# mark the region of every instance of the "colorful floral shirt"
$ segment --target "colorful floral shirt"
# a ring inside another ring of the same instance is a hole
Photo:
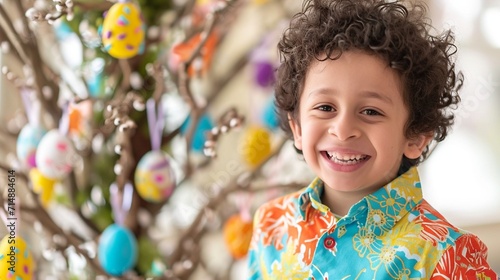
[[[320,200],[324,185],[320,179],[316,179],[304,190],[279,198],[260,207],[254,216],[254,231],[249,256],[250,279],[378,279],[497,279],[497,275],[487,263],[487,248],[476,236],[453,226],[427,202],[423,198],[417,169],[414,167],[372,194],[367,196],[351,207],[347,215],[343,217],[336,217]]]

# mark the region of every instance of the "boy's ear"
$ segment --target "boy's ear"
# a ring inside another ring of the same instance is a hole
[[[411,159],[415,159],[419,158],[426,147],[430,142],[433,138],[433,134],[431,133],[427,133],[425,134],[421,134],[413,138],[407,140],[407,145],[405,149],[404,154],[407,158]]]
[[[296,149],[302,150],[302,135],[300,126],[298,122],[297,123],[289,113],[288,116],[289,125],[291,129],[293,135],[294,141],[294,145]]]

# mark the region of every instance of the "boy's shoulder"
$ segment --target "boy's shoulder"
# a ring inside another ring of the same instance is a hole
[[[436,209],[427,201],[424,199],[422,199],[411,212],[412,216],[414,217],[413,221],[419,223],[423,225],[429,225],[433,224],[438,225],[442,227],[446,227],[458,233],[463,234],[467,232],[459,228],[450,222]]]
[[[457,242],[461,243],[465,240],[472,239],[482,246],[484,246],[477,236],[457,226],[448,220],[436,209],[428,202],[423,198],[409,213],[408,220],[410,224],[418,226],[419,230],[419,237],[424,241],[435,246],[439,245],[440,248],[445,249],[455,247],[457,246]],[[397,223],[409,230],[413,228],[406,223]]]

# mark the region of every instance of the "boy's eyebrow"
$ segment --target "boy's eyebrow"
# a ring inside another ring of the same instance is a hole
[[[371,98],[378,99],[382,101],[391,105],[393,105],[393,103],[392,99],[385,95],[380,94],[376,92],[370,91],[365,91],[367,92],[363,92],[362,96],[366,98]]]

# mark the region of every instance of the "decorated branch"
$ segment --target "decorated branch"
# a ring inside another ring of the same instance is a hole
[[[11,263],[0,263],[0,279],[94,279],[99,276],[127,279],[197,279],[230,279],[231,274],[239,275],[236,264],[245,260],[250,240],[253,213],[260,204],[280,194],[300,187],[302,183],[277,178],[273,170],[291,168],[285,158],[290,146],[279,132],[272,94],[277,58],[274,53],[275,43],[283,27],[281,20],[289,16],[291,7],[279,1],[199,0],[195,1],[133,0],[104,1],[92,0],[22,0],[0,2],[0,39],[3,81],[2,100],[19,105],[1,128],[1,151],[7,155],[0,162],[1,175],[16,182],[8,186],[0,185],[1,216],[7,233],[0,244],[0,260],[16,255]],[[267,17],[251,40],[245,35],[249,23],[261,21],[257,14]],[[214,239],[223,243],[215,250],[210,244]],[[15,217],[15,230],[8,227]]]

